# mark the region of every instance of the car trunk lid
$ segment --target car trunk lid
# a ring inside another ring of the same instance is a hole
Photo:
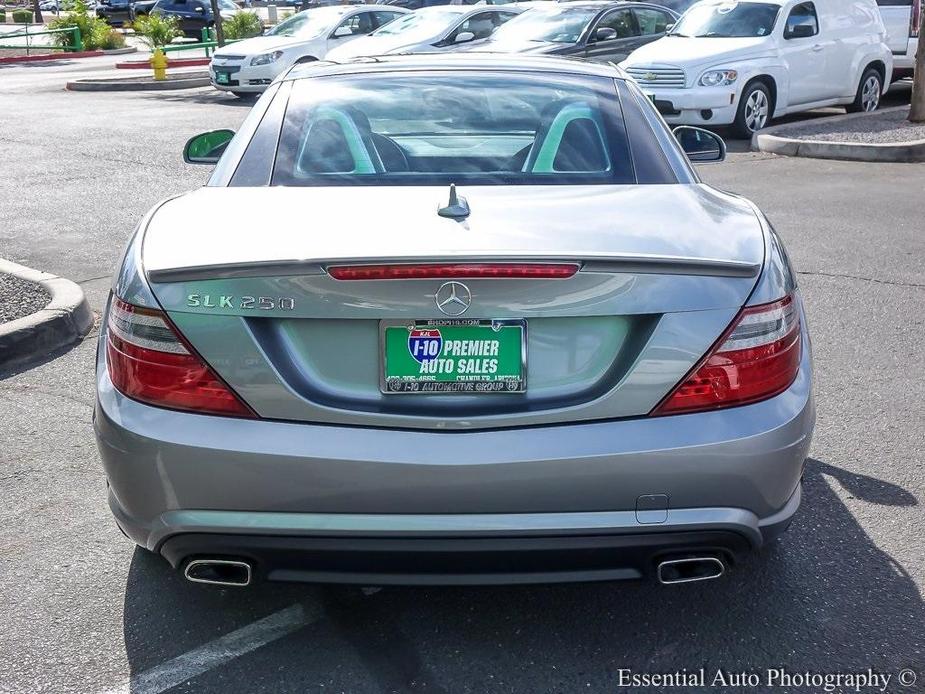
[[[764,242],[760,224],[749,204],[699,184],[658,186],[554,186],[468,187],[458,191],[469,202],[470,216],[460,221],[437,216],[449,191],[436,187],[206,188],[163,205],[147,228],[144,244],[144,263],[153,291],[183,335],[260,416],[278,419],[419,428],[484,428],[640,415],[649,412],[721,334],[751,292],[763,259]],[[523,325],[524,392],[384,394],[384,337],[389,326],[446,325],[451,318]],[[461,316],[448,316],[436,298],[447,278],[343,281],[330,276],[332,265],[575,263],[581,270],[566,278],[462,277],[469,304]]]

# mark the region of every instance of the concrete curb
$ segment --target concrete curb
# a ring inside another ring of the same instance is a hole
[[[794,123],[767,128],[753,135],[751,145],[753,150],[789,156],[868,162],[893,162],[908,163],[925,161],[925,140],[920,140],[897,143],[871,143],[841,142],[791,138],[785,137],[788,131],[804,127],[807,123]],[[866,113],[857,113],[826,118],[824,122],[836,122],[866,118],[873,114]],[[908,109],[908,105],[885,109],[876,113]]]
[[[82,79],[66,82],[66,89],[73,91],[108,92],[123,91],[147,91],[178,90],[209,86],[211,82],[208,74],[200,73],[194,73],[187,77],[183,76],[160,81],[155,81],[151,78],[103,79]]]
[[[68,346],[84,337],[94,325],[94,317],[81,288],[72,281],[47,273],[34,270],[0,258],[0,271],[40,285],[47,291],[51,299],[46,307],[32,314],[0,325],[0,370],[26,365],[41,358],[58,349]]]
[[[96,50],[65,53],[65,52],[37,54],[26,56],[14,56],[0,57],[0,64],[12,64],[32,62],[59,60],[65,60],[112,55],[120,55],[134,53],[138,51],[137,47],[128,46],[123,48],[106,50]]]
[[[105,55],[102,50],[87,51],[66,53],[61,52],[53,53],[38,54],[27,56],[14,56],[0,57],[0,64],[10,64],[30,62],[61,60],[67,60],[94,57],[100,57]]]

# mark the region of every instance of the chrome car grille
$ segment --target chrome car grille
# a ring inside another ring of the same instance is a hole
[[[685,87],[685,74],[682,69],[674,67],[657,67],[635,66],[626,68],[626,72],[641,86],[648,87],[658,87],[681,88]]]
[[[236,63],[244,60],[247,57],[244,55],[224,55],[220,56],[214,56],[213,61],[223,64]]]

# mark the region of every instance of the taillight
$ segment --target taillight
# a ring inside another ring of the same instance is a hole
[[[801,335],[799,313],[792,296],[788,295],[779,301],[744,309],[720,339],[717,345],[653,411],[653,416],[715,409],[746,404],[769,398],[786,390],[795,379],[799,369],[801,354]]]
[[[109,312],[107,338],[107,358],[109,374],[115,388],[130,398],[161,407],[205,413],[250,417],[255,415],[179,336],[163,312],[135,306],[113,297]]]
[[[383,265],[345,265],[328,267],[328,272],[334,279],[343,280],[430,279],[464,279],[487,278],[522,279],[563,279],[571,277],[579,270],[578,263],[455,263],[453,264],[405,264]]]

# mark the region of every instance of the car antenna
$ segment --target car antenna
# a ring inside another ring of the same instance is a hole
[[[448,204],[444,207],[439,208],[437,212],[439,216],[454,219],[464,219],[469,216],[470,212],[469,206],[465,198],[457,196],[455,184],[451,182],[450,188]]]

